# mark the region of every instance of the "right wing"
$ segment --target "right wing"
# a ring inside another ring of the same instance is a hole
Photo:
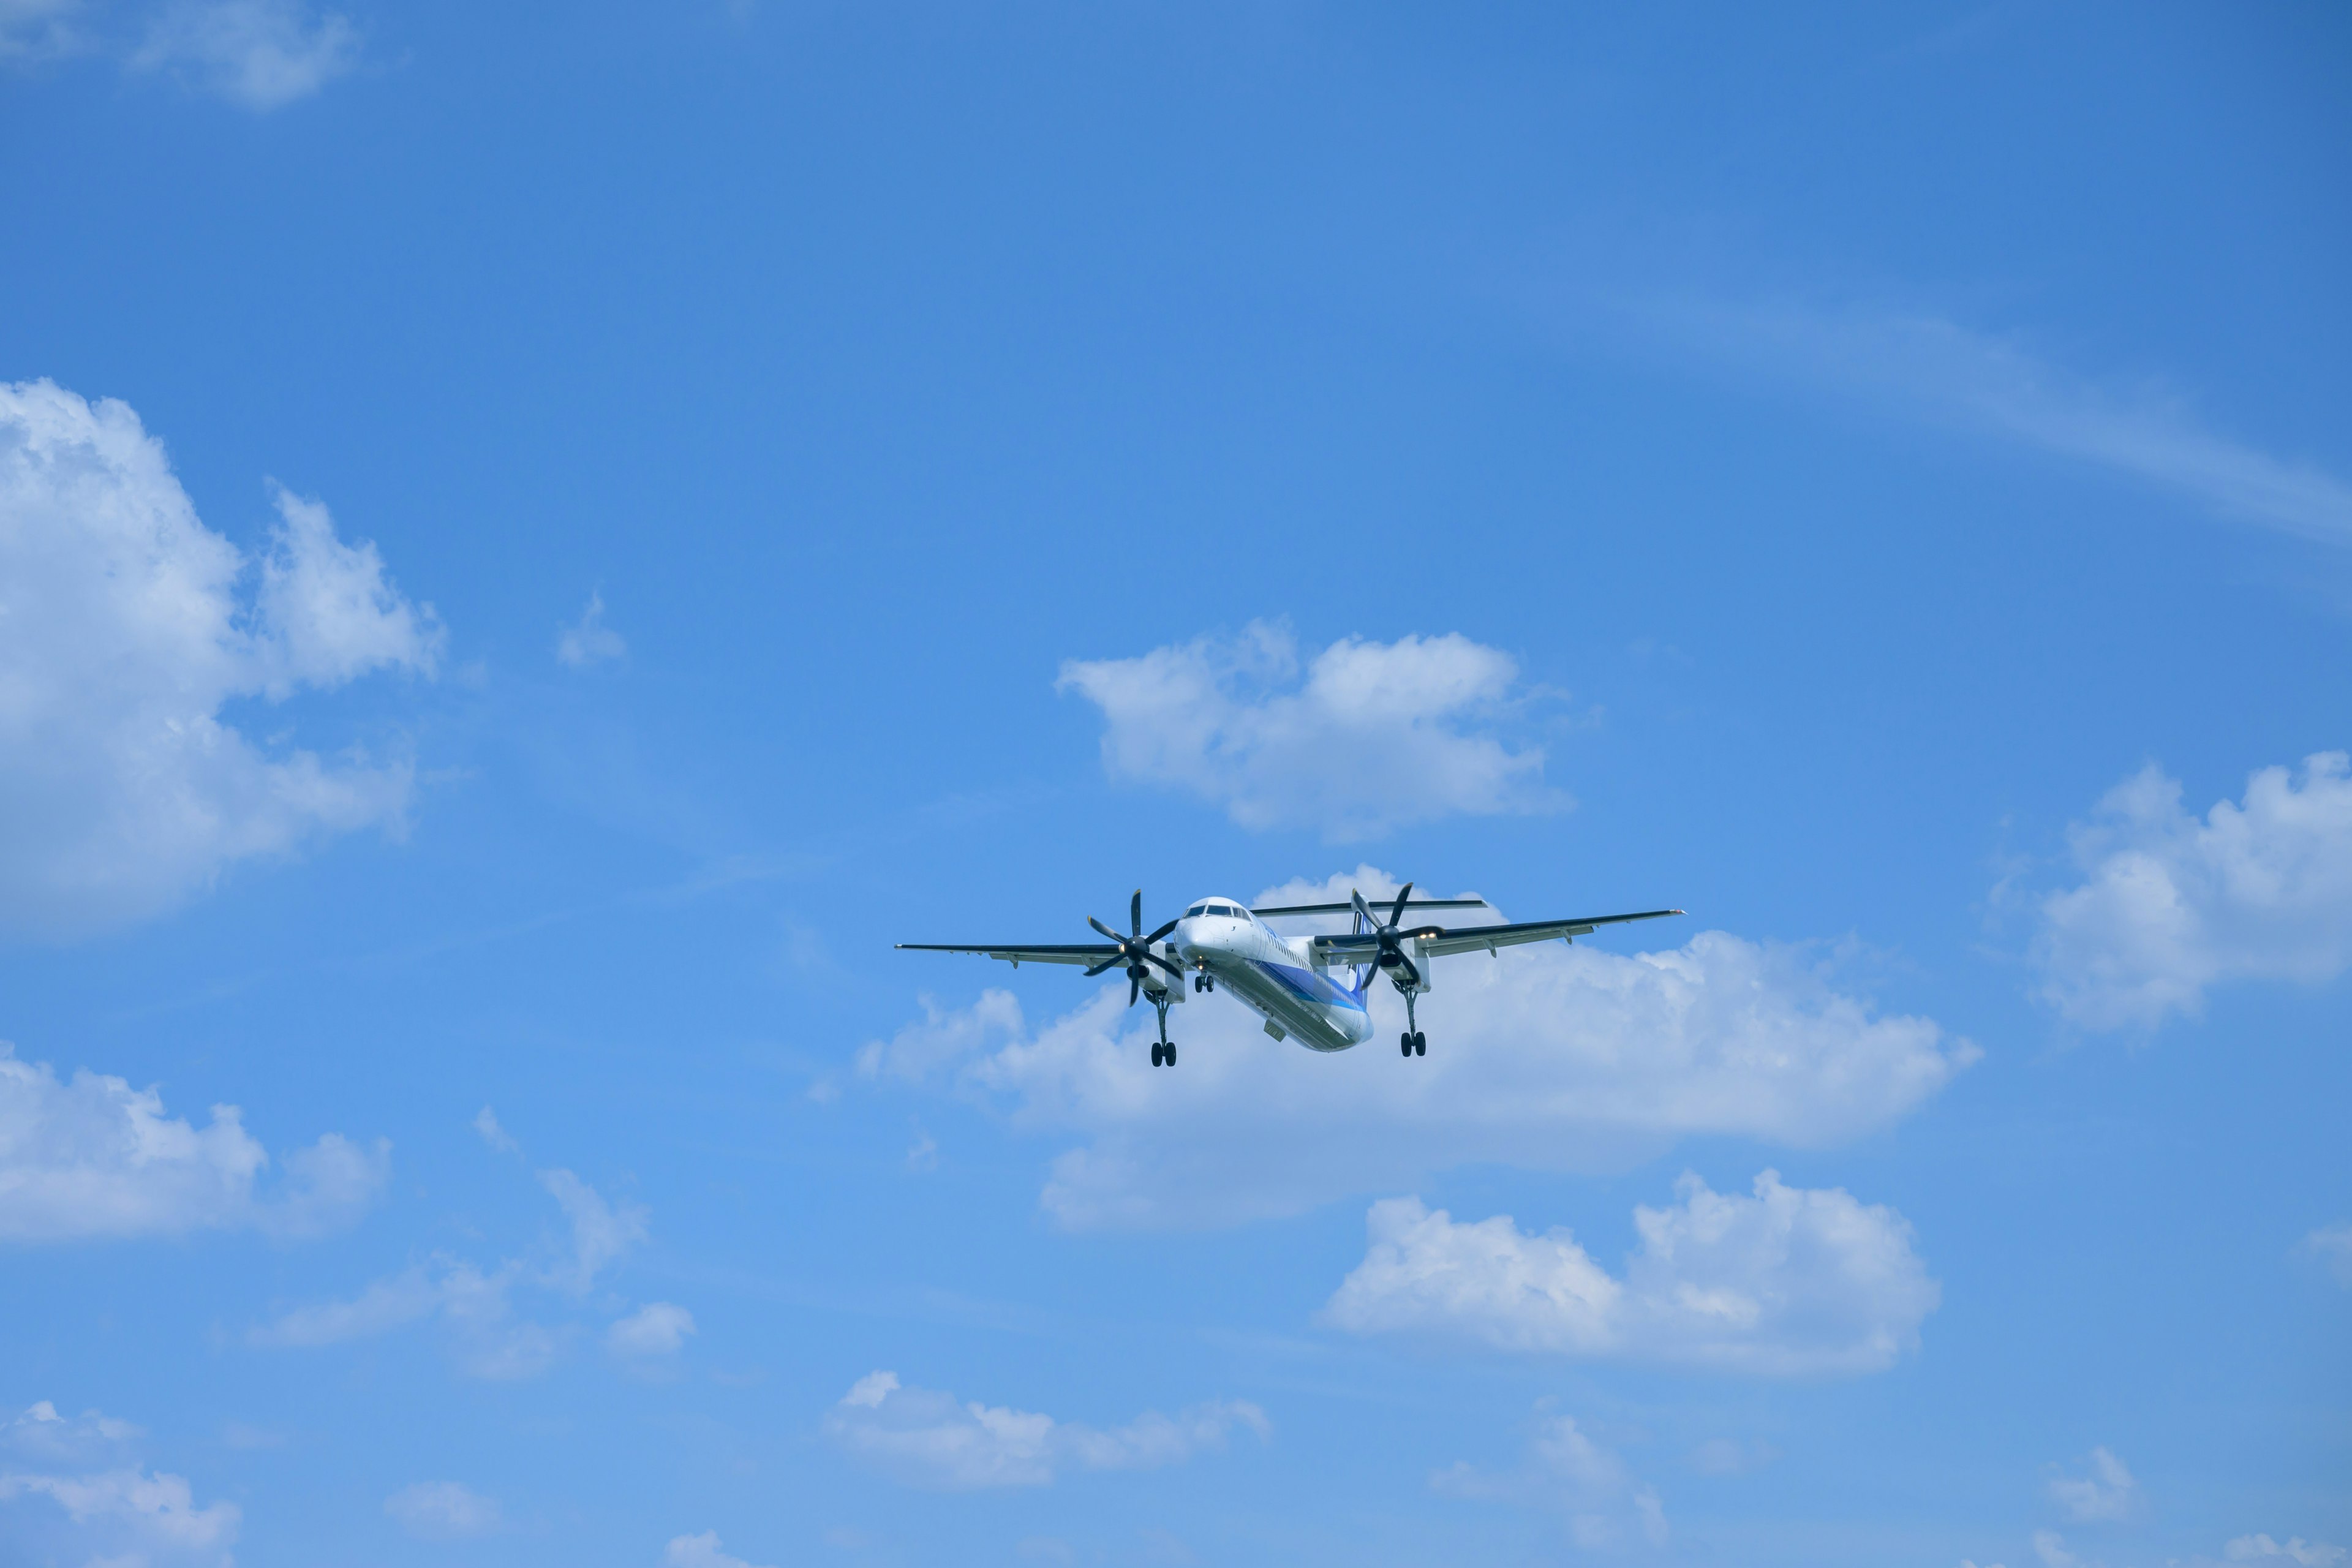
[[[1018,946],[995,945],[919,944],[896,943],[898,950],[946,952],[974,954],[1010,962],[1016,967],[1023,962],[1069,964],[1090,968],[1119,955],[1121,948],[1107,943]]]
[[[1255,908],[1251,912],[1261,917],[1347,914],[1353,912],[1352,903],[1340,902],[1306,905]],[[1405,906],[1407,911],[1444,909],[1491,908],[1483,899],[1461,900],[1412,900]],[[1371,903],[1377,910],[1392,910],[1392,900],[1372,900]]]

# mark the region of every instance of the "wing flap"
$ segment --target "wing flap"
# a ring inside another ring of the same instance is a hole
[[[1121,949],[1108,943],[1020,946],[899,943],[897,948],[903,951],[927,951],[974,954],[1014,963],[1030,963],[1071,964],[1087,968],[1118,955]]]

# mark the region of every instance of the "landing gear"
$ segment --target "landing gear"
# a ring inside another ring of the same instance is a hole
[[[1211,974],[1203,973],[1194,976],[1193,984],[1196,993],[1212,993],[1214,988],[1214,977]]]
[[[1177,1060],[1175,1045],[1167,1038],[1167,1015],[1173,999],[1166,991],[1151,994],[1157,1013],[1160,1038],[1152,1048],[1152,1066],[1157,1067],[1164,1065],[1172,1067]]]
[[[1407,1057],[1423,1057],[1426,1053],[1425,1036],[1414,1026],[1414,1010],[1417,988],[1402,988],[1407,1007],[1409,1030],[1401,1037],[1401,1054]]]

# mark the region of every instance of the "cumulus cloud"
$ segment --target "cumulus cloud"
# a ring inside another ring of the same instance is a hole
[[[167,72],[203,90],[255,111],[268,111],[312,95],[358,65],[361,40],[357,28],[341,13],[318,11],[299,0],[172,0],[160,10],[129,62],[133,69]]]
[[[1430,1485],[1442,1495],[1470,1500],[1514,1503],[1563,1512],[1575,1545],[1590,1552],[1636,1545],[1663,1546],[1671,1533],[1656,1489],[1634,1478],[1620,1458],[1582,1431],[1573,1417],[1549,1415],[1539,1420],[1520,1466],[1503,1472],[1486,1471],[1462,1461],[1431,1475]]]
[[[381,668],[433,675],[443,639],[430,607],[413,605],[392,585],[373,545],[341,542],[323,506],[278,489],[275,542],[256,562],[202,524],[156,440],[125,403],[87,400],[43,381],[0,385],[0,931],[57,938],[121,924],[169,909],[240,859],[288,854],[320,837],[402,821],[414,782],[412,766],[257,743],[220,717],[231,700],[337,687]]]
[[[959,1401],[947,1393],[903,1385],[893,1372],[877,1371],[860,1379],[827,1415],[825,1431],[845,1450],[908,1485],[954,1490],[1049,1484],[1061,1469],[1148,1469],[1181,1463],[1202,1450],[1221,1448],[1234,1427],[1246,1427],[1265,1440],[1272,1430],[1261,1409],[1246,1402],[1212,1402],[1190,1407],[1171,1417],[1150,1411],[1122,1427],[1106,1429],[1056,1420],[1045,1415]]]
[[[352,1222],[379,1195],[389,1174],[389,1144],[382,1140],[365,1148],[332,1132],[284,1157],[285,1176],[265,1188],[258,1180],[270,1161],[261,1146],[243,1127],[238,1107],[216,1104],[204,1128],[168,1115],[157,1088],[134,1090],[123,1079],[80,1070],[61,1081],[48,1064],[22,1062],[8,1044],[0,1041],[0,1242],[37,1243],[176,1235],[202,1229],[248,1228],[291,1239],[317,1236]]]
[[[139,1428],[92,1411],[79,1418],[62,1418],[50,1402],[41,1401],[0,1426],[0,1535],[26,1554],[26,1560],[152,1564],[227,1565],[242,1519],[236,1505],[226,1502],[199,1505],[187,1478],[142,1467],[134,1449]]]
[[[1680,1178],[1675,1206],[1634,1209],[1639,1246],[1619,1278],[1600,1266],[1563,1228],[1530,1237],[1506,1215],[1464,1224],[1410,1197],[1377,1202],[1368,1214],[1369,1252],[1327,1305],[1326,1321],[1350,1332],[1444,1333],[1516,1352],[1670,1362],[1748,1374],[1784,1376],[1861,1373],[1884,1370],[1916,1343],[1919,1322],[1938,1304],[1939,1289],[1912,1249],[1912,1229],[1893,1209],[1860,1204],[1842,1189],[1791,1189],[1766,1170],[1748,1197],[1712,1193],[1696,1174]]]
[[[729,1554],[722,1550],[720,1539],[715,1531],[673,1538],[667,1544],[663,1558],[663,1568],[758,1568],[744,1559]]]
[[[623,657],[626,652],[625,641],[604,623],[605,608],[599,591],[592,594],[579,619],[560,632],[555,647],[556,658],[564,665],[576,668]]]
[[[624,1356],[646,1358],[674,1355],[682,1349],[685,1339],[697,1331],[693,1317],[688,1310],[670,1302],[650,1302],[635,1313],[614,1322],[608,1329],[604,1340],[608,1348]]]
[[[1430,1173],[1471,1162],[1565,1172],[1623,1170],[1690,1135],[1726,1134],[1801,1147],[1829,1146],[1888,1126],[1937,1092],[1979,1054],[1925,1018],[1880,1015],[1867,1001],[1836,988],[1804,952],[1706,931],[1675,950],[1628,956],[1584,945],[1542,944],[1440,960],[1420,1013],[1429,1055],[1407,1061],[1381,1045],[1402,1028],[1402,1006],[1384,986],[1372,998],[1379,1030],[1368,1048],[1327,1058],[1268,1039],[1255,1016],[1223,995],[1181,997],[1169,1022],[1183,1050],[1177,1070],[1149,1068],[1150,1010],[1127,1008],[1124,980],[1033,1032],[1010,994],[992,990],[969,1010],[939,1010],[860,1053],[859,1068],[871,1081],[943,1085],[1007,1110],[1016,1127],[1081,1140],[1055,1159],[1042,1200],[1057,1223],[1074,1228],[1213,1226],[1297,1213],[1342,1196],[1418,1186]],[[1395,889],[1384,874],[1366,866],[1354,877],[1277,889],[1261,900]]]
[[[1345,637],[1302,664],[1294,639],[1286,628],[1255,622],[1236,638],[1202,637],[1132,658],[1065,662],[1056,687],[1094,701],[1105,717],[1102,758],[1110,776],[1179,788],[1224,808],[1236,824],[1252,828],[1309,825],[1337,842],[1375,837],[1401,826],[1450,816],[1521,814],[1564,809],[1569,798],[1544,784],[1541,747],[1508,745],[1498,734],[1525,700],[1513,658],[1454,634],[1381,643]]]
[[[2134,1512],[2138,1498],[2137,1483],[2123,1461],[2105,1447],[2095,1447],[2088,1457],[2086,1473],[2081,1476],[2056,1475],[2047,1483],[2050,1495],[2077,1522],[2123,1520]]]
[[[353,1298],[293,1307],[248,1331],[248,1342],[267,1347],[317,1348],[382,1334],[421,1321],[438,1318],[450,1331],[461,1367],[470,1375],[492,1381],[514,1381],[537,1375],[554,1364],[566,1334],[517,1315],[512,1300],[517,1290],[534,1289],[576,1300],[589,1293],[600,1274],[646,1237],[648,1211],[639,1205],[609,1202],[568,1170],[539,1172],[540,1182],[564,1210],[571,1228],[567,1245],[550,1244],[488,1267],[440,1253],[369,1285]],[[691,1320],[681,1309],[656,1303],[656,1307],[686,1319],[674,1331],[692,1332]],[[634,1331],[641,1337],[656,1336],[665,1319],[658,1317]]]
[[[2253,773],[2241,802],[2221,801],[2200,820],[2181,809],[2181,786],[2152,764],[2106,795],[2090,822],[2071,830],[2073,854],[2084,880],[2042,898],[2033,955],[2043,975],[2041,994],[2071,1022],[2086,1028],[2152,1027],[2172,1014],[2197,1015],[2210,987],[2231,981],[2268,979],[2322,984],[2352,966],[2352,761],[2341,751],[2308,756],[2298,772],[2278,765]]]
[[[500,1511],[496,1501],[456,1481],[417,1482],[386,1498],[383,1511],[411,1534],[427,1541],[444,1542],[467,1539],[489,1533],[500,1523]]]

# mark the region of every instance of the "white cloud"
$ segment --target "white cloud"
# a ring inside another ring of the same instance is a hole
[[[635,1313],[614,1322],[607,1331],[604,1342],[616,1353],[635,1357],[658,1357],[677,1354],[682,1348],[686,1338],[697,1331],[693,1317],[687,1309],[668,1302],[649,1303]]]
[[[825,1431],[843,1448],[907,1484],[948,1490],[1048,1484],[1059,1469],[1146,1469],[1182,1462],[1202,1450],[1221,1448],[1233,1427],[1246,1426],[1265,1440],[1271,1429],[1262,1411],[1247,1402],[1213,1402],[1187,1408],[1171,1417],[1150,1411],[1123,1427],[1101,1429],[1028,1412],[959,1402],[950,1394],[902,1385],[895,1373],[879,1370],[859,1380],[828,1415]]]
[[[412,1484],[386,1499],[383,1511],[411,1534],[428,1541],[454,1541],[479,1536],[494,1531],[500,1522],[500,1510],[496,1501],[454,1481],[429,1481]]]
[[[1511,748],[1495,734],[1521,700],[1515,659],[1455,634],[1381,644],[1346,637],[1314,656],[1302,673],[1294,638],[1282,627],[1255,622],[1234,639],[1203,637],[1131,658],[1064,663],[1056,689],[1077,691],[1103,710],[1102,760],[1112,777],[1177,787],[1222,806],[1245,828],[1314,826],[1335,842],[1373,837],[1401,826],[1449,816],[1520,814],[1564,809],[1569,797],[1543,784],[1541,747]]]
[[[500,1152],[519,1152],[520,1143],[502,1128],[491,1107],[485,1105],[477,1114],[471,1124],[486,1143]]]
[[[567,1169],[541,1171],[541,1183],[564,1210],[572,1230],[572,1257],[550,1273],[551,1281],[580,1293],[588,1289],[597,1273],[646,1237],[649,1212],[644,1205],[626,1202],[613,1205]]]
[[[133,1090],[123,1079],[80,1070],[61,1082],[48,1064],[22,1062],[0,1041],[0,1242],[48,1242],[173,1235],[210,1228],[251,1228],[290,1239],[319,1235],[353,1221],[381,1193],[389,1173],[389,1143],[380,1141],[366,1149],[331,1132],[285,1157],[286,1176],[271,1191],[256,1191],[268,1156],[244,1128],[236,1106],[215,1105],[204,1128],[167,1116],[158,1089]]]
[[[2095,1447],[2089,1454],[2085,1476],[2055,1475],[2047,1484],[2050,1494],[2075,1521],[2118,1521],[2133,1513],[2138,1499],[2137,1483],[2122,1460],[2105,1447]]]
[[[2063,1537],[2056,1531],[2038,1530],[2032,1533],[2032,1541],[2037,1554],[2046,1568],[2084,1568],[2084,1560],[2067,1549]]]
[[[663,1559],[663,1568],[757,1568],[745,1560],[727,1553],[721,1550],[720,1539],[715,1531],[673,1538],[667,1544]]]
[[[541,1183],[563,1208],[570,1222],[569,1246],[543,1245],[531,1255],[507,1258],[488,1270],[470,1261],[440,1255],[369,1285],[355,1298],[292,1308],[248,1331],[248,1342],[264,1346],[315,1348],[380,1334],[428,1318],[441,1318],[453,1335],[461,1366],[468,1374],[491,1381],[513,1381],[538,1375],[554,1363],[566,1334],[514,1316],[511,1297],[520,1288],[532,1288],[576,1299],[587,1295],[600,1273],[646,1236],[648,1211],[639,1205],[609,1203],[568,1170],[540,1171]],[[658,1320],[637,1325],[639,1334],[653,1332]],[[660,1311],[685,1315],[684,1310],[656,1303]],[[692,1331],[688,1316],[679,1331]]]
[[[1256,1016],[1223,995],[1185,996],[1169,1020],[1182,1054],[1174,1071],[1149,1068],[1150,1009],[1127,1010],[1124,980],[1032,1033],[1010,994],[991,990],[967,1011],[938,1010],[858,1058],[868,1079],[943,1083],[1008,1110],[1017,1127],[1083,1140],[1055,1161],[1042,1202],[1067,1227],[1209,1226],[1293,1214],[1343,1196],[1414,1187],[1436,1171],[1475,1162],[1547,1171],[1615,1171],[1654,1156],[1685,1135],[1728,1134],[1807,1148],[1834,1144],[1888,1126],[1935,1093],[1979,1053],[1925,1018],[1878,1016],[1866,1001],[1835,989],[1802,952],[1703,931],[1677,949],[1630,957],[1584,945],[1543,944],[1441,960],[1419,1015],[1429,1055],[1402,1061],[1392,1047],[1403,1010],[1385,986],[1373,998],[1381,1031],[1364,1049],[1327,1057],[1268,1039]],[[1366,866],[1356,875],[1277,894],[1393,890],[1384,874]]]
[[[0,0],[0,63],[14,58],[40,58],[73,51],[82,41],[74,25],[80,0]]]
[[[1520,1467],[1504,1473],[1486,1472],[1462,1461],[1431,1475],[1430,1486],[1441,1494],[1467,1500],[1510,1502],[1559,1511],[1566,1516],[1572,1541],[1584,1551],[1601,1551],[1642,1542],[1653,1547],[1664,1546],[1670,1531],[1657,1491],[1633,1476],[1620,1458],[1590,1437],[1570,1416],[1551,1415],[1540,1419]]]
[[[1780,1457],[1780,1450],[1768,1444],[1727,1438],[1712,1438],[1698,1444],[1687,1456],[1691,1468],[1699,1474],[1714,1477],[1745,1475],[1763,1468]]]
[[[561,631],[555,646],[555,655],[561,663],[577,668],[626,655],[626,642],[604,622],[605,608],[599,591],[592,595],[577,622]]]
[[[0,1452],[28,1465],[0,1465],[0,1536],[32,1561],[68,1558],[76,1562],[151,1564],[216,1564],[226,1568],[242,1520],[239,1509],[227,1501],[198,1506],[187,1478],[145,1468],[131,1449],[140,1429],[93,1412],[74,1419],[59,1417],[51,1403],[43,1400],[0,1426]]]
[[[2234,1538],[2224,1546],[2224,1558],[2231,1563],[2273,1560],[2294,1563],[2305,1568],[2326,1568],[2347,1562],[2347,1550],[2319,1542],[2307,1542],[2298,1536],[2282,1543],[2264,1532]]]
[[[1787,1376],[1857,1373],[1885,1370],[1916,1342],[1918,1325],[1938,1302],[1939,1289],[1912,1249],[1910,1226],[1890,1208],[1862,1205],[1842,1189],[1790,1189],[1769,1170],[1757,1177],[1753,1197],[1714,1194],[1694,1174],[1680,1178],[1676,1206],[1633,1211],[1640,1244],[1621,1278],[1609,1274],[1562,1228],[1529,1237],[1507,1215],[1463,1225],[1410,1197],[1375,1203],[1368,1215],[1369,1252],[1326,1307],[1327,1321],[1353,1333],[1407,1332],[1454,1335],[1511,1351],[1668,1362],[1752,1374]]]
[[[2352,1289],[2352,1222],[2320,1227],[2310,1233],[2304,1240],[2304,1248],[2325,1259],[2331,1272],[2340,1284]]]
[[[1738,310],[1685,304],[1668,312],[1711,355],[1744,356],[1869,395],[1874,406],[1901,408],[2000,436],[2180,492],[2225,515],[2324,542],[2352,543],[2352,487],[2312,463],[2283,459],[2211,431],[2184,397],[2160,385],[2109,386],[2068,372],[2034,353],[2021,339],[1987,334],[1933,316],[1877,311]]]
[[[2305,758],[2299,776],[2285,767],[2267,767],[2251,775],[2242,803],[2219,802],[2201,821],[2181,810],[2179,786],[2152,764],[2106,795],[2091,822],[2070,834],[2083,884],[2044,897],[2033,955],[2045,976],[2041,994],[2072,1022],[2087,1028],[2152,1027],[2170,1013],[2198,1014],[2207,989],[2228,981],[2263,979],[2322,984],[2352,966],[2352,761],[2341,751]]]
[[[163,7],[129,62],[134,69],[170,71],[194,86],[250,110],[265,112],[314,94],[358,65],[361,36],[347,17],[337,12],[318,12],[299,0],[173,0]]]
[[[388,582],[373,545],[340,542],[322,506],[278,489],[276,542],[257,563],[200,521],[158,442],[121,401],[89,402],[45,381],[0,385],[0,930],[58,938],[124,923],[169,909],[239,859],[289,854],[312,838],[377,824],[397,828],[412,791],[412,767],[257,744],[219,717],[231,700],[338,686],[377,668],[435,673],[442,635],[429,607],[411,605]],[[250,603],[241,601],[240,583],[250,573],[259,580]]]

